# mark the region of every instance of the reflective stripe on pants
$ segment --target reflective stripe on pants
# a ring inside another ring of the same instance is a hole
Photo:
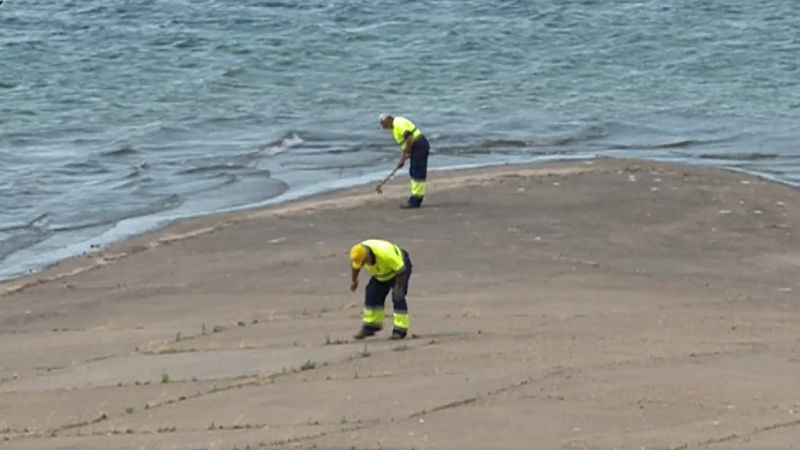
[[[426,182],[418,180],[412,179],[411,178],[410,185],[411,196],[421,198],[425,196],[426,190]]]
[[[369,308],[365,307],[363,311],[363,324],[364,328],[377,329],[382,328],[385,313],[383,308]]]
[[[394,329],[403,331],[407,331],[409,327],[409,316],[407,311],[399,311],[395,310],[393,316],[393,323]]]

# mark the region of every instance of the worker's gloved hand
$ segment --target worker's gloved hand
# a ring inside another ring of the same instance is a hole
[[[402,161],[399,161],[396,167],[398,169],[402,168],[404,166],[405,162],[405,160],[400,160]]]

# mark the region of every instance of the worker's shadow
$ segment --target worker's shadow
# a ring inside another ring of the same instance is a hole
[[[430,340],[429,344],[446,341],[455,341],[472,339],[476,336],[484,334],[481,330],[476,331],[456,331],[450,332],[418,333],[412,333],[403,340],[405,341]],[[389,339],[379,337],[364,340],[346,339],[342,339],[326,342],[326,345],[357,345],[384,342]]]
[[[468,207],[472,205],[471,201],[440,202],[436,201],[436,202],[427,203],[423,204],[422,208],[423,210],[427,209],[431,210],[442,209],[448,209]]]

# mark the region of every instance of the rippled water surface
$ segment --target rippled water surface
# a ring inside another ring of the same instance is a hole
[[[361,1],[83,0],[79,1],[7,0],[0,8],[0,276],[13,276],[180,217],[283,200],[383,177],[398,152],[375,122],[380,111],[408,115],[429,136],[435,151],[430,164],[438,167],[601,155],[661,158],[741,169],[800,185],[800,10],[794,0],[735,2],[721,0],[633,1],[551,0],[533,1],[421,0],[417,2]]]

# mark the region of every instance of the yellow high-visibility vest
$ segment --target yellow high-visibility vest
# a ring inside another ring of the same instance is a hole
[[[403,117],[395,116],[392,125],[392,133],[395,140],[401,147],[401,150],[406,137],[406,132],[409,132],[415,142],[423,133],[409,120]]]
[[[402,251],[399,246],[385,240],[369,239],[360,243],[370,249],[375,258],[375,263],[372,265],[365,264],[364,267],[370,275],[374,277],[379,281],[389,281],[397,275],[405,270],[404,260]]]

